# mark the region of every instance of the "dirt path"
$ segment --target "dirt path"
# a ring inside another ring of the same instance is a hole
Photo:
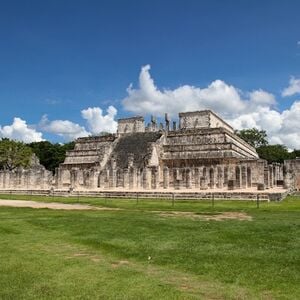
[[[208,221],[212,220],[217,221],[232,220],[251,221],[252,217],[249,215],[243,212],[223,212],[215,214],[198,214],[193,212],[189,212],[169,211],[162,211],[158,213],[161,215],[159,216],[166,217],[182,217],[194,219],[198,219]]]
[[[13,207],[17,207],[40,208],[45,208],[57,210],[117,210],[119,209],[112,208],[100,207],[96,207],[88,205],[80,204],[68,204],[52,202],[46,203],[48,202],[41,202],[22,200],[4,200],[0,199],[0,206]]]

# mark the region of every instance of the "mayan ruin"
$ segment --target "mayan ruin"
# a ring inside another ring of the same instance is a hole
[[[157,124],[155,117],[151,117],[151,122],[145,127],[144,118],[139,116],[118,120],[118,129],[116,134],[78,138],[74,150],[68,151],[64,162],[59,167],[53,175],[35,160],[30,169],[18,169],[14,171],[0,171],[0,189],[10,189],[66,191],[148,191],[157,192],[161,191],[184,192],[192,191],[196,194],[202,192],[241,191],[251,192],[256,191],[283,192],[299,188],[299,173],[300,160],[288,160],[284,164],[274,163],[268,165],[266,161],[259,158],[255,149],[236,135],[233,128],[213,112],[209,110],[179,113],[179,124],[171,123],[166,113],[164,124]]]

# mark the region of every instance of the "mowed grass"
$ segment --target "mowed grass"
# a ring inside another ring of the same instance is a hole
[[[300,299],[300,197],[289,197],[282,202],[260,203],[259,209],[252,201],[215,201],[213,208],[211,201],[175,201],[174,207],[171,200],[158,201],[141,199],[126,200],[122,199],[75,198],[5,195],[0,195],[0,199],[16,199],[70,203],[82,203],[123,209],[111,211],[57,211],[46,209],[16,208],[0,207],[0,299]],[[170,217],[160,213],[164,211],[175,211],[192,212],[196,215],[206,214],[210,215],[225,212],[242,212],[252,217],[252,221],[231,220],[219,221],[205,221],[204,219],[178,215]]]

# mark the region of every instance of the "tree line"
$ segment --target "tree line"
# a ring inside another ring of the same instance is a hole
[[[266,131],[262,130],[258,130],[256,127],[251,129],[247,129],[236,131],[237,135],[249,144],[255,148],[260,158],[267,160],[269,163],[276,162],[282,163],[285,159],[295,159],[296,157],[300,157],[300,150],[294,150],[290,153],[285,145],[279,144],[271,145],[268,143]]]
[[[19,167],[26,167],[30,166],[32,155],[35,154],[39,159],[41,164],[48,170],[54,172],[56,167],[64,161],[66,155],[66,151],[74,149],[75,142],[71,142],[63,144],[56,143],[52,143],[48,141],[35,142],[27,144],[19,141],[11,140],[4,138],[0,142],[0,169],[12,170]]]
[[[74,149],[75,141],[63,144],[57,143],[52,143],[48,141],[35,142],[27,144],[19,141],[11,140],[3,137],[0,141],[0,169],[12,170],[18,167],[26,167],[30,166],[32,155],[35,154],[39,159],[41,164],[48,170],[54,172],[56,167],[65,160],[67,150],[68,151]],[[278,144],[276,145],[269,145],[266,132],[263,130],[259,130],[255,128],[247,129],[236,131],[237,135],[255,148],[260,158],[267,160],[269,163],[276,162],[282,163],[285,159],[293,159],[300,156],[300,150],[294,150],[290,153],[286,146]]]

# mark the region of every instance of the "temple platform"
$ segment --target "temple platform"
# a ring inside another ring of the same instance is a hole
[[[275,187],[266,190],[260,191],[254,188],[250,188],[234,190],[218,189],[212,189],[202,190],[194,189],[168,190],[164,189],[148,190],[132,190],[116,189],[112,190],[106,189],[96,189],[92,190],[80,189],[75,189],[71,190],[67,189],[32,189],[28,190],[22,189],[1,189],[0,194],[33,195],[76,197],[94,197],[105,198],[144,199],[165,199],[188,200],[207,200],[211,199],[220,200],[247,200],[258,201],[256,200],[265,201],[282,201],[290,192],[289,190],[279,187]]]

